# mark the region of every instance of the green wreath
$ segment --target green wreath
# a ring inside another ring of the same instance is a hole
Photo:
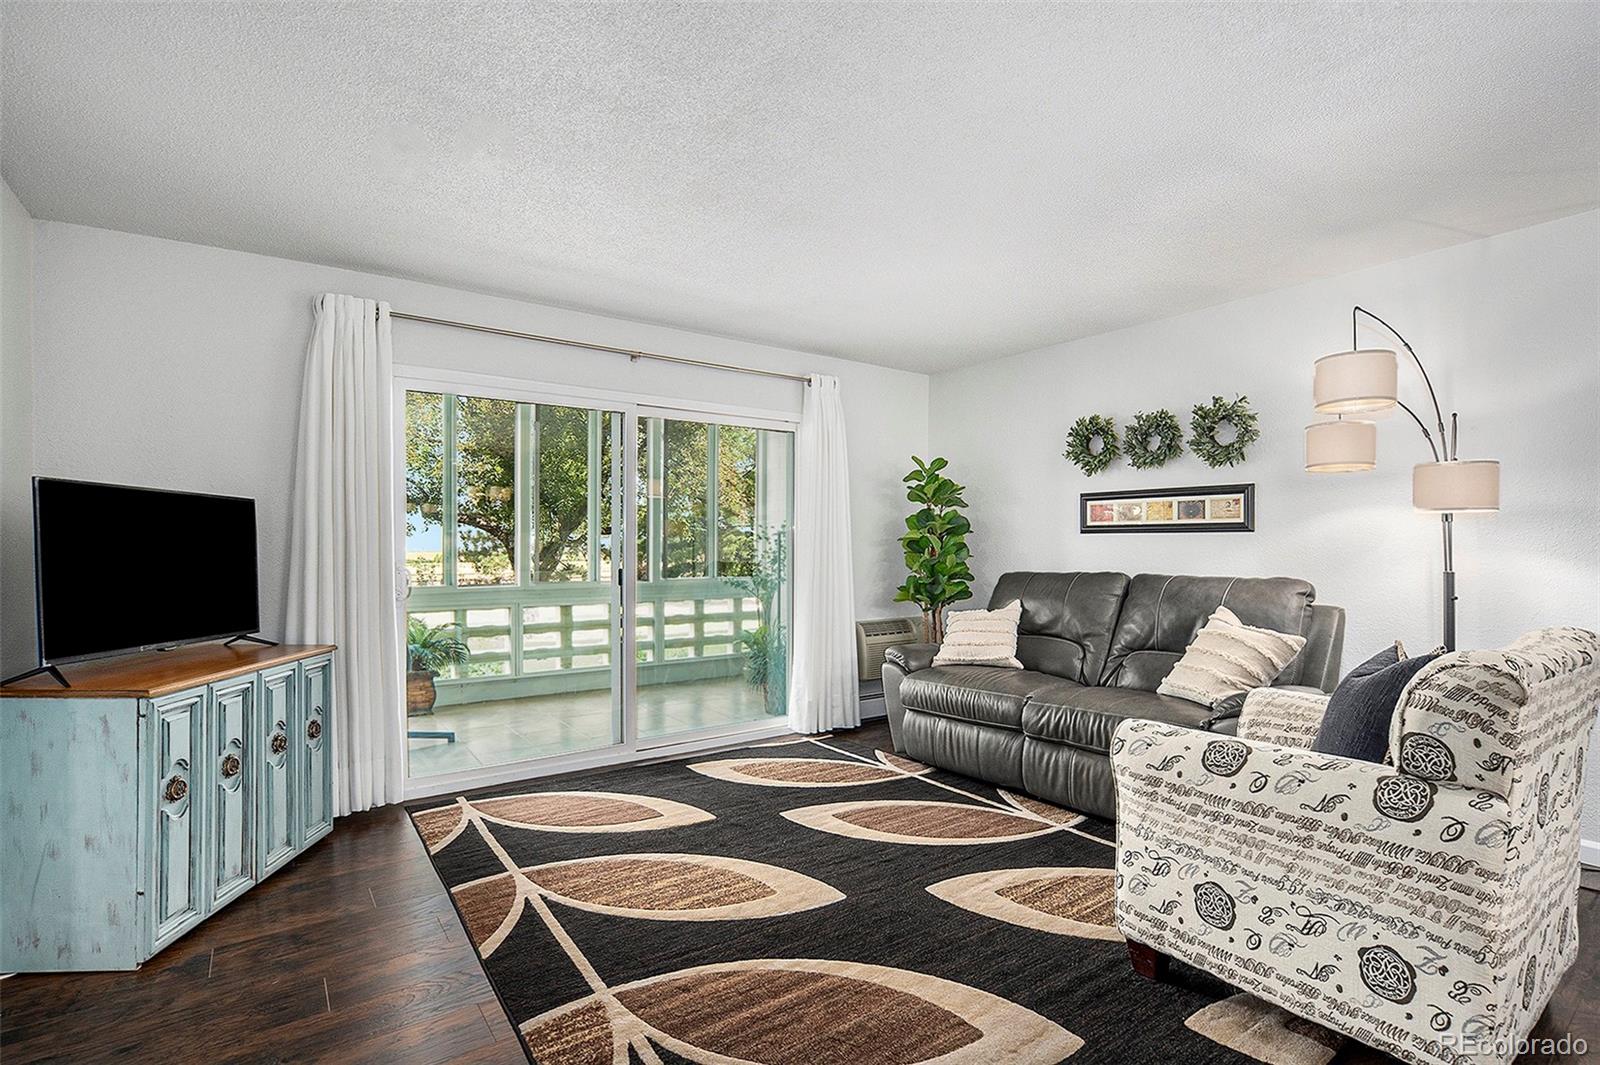
[[[1101,415],[1086,415],[1078,419],[1069,431],[1063,456],[1081,469],[1084,474],[1092,476],[1106,469],[1121,452],[1118,435],[1113,420],[1109,417]],[[1101,445],[1096,451],[1093,444],[1097,439]]]
[[[1247,448],[1260,437],[1256,413],[1251,409],[1247,397],[1241,395],[1231,402],[1215,395],[1209,404],[1197,404],[1192,408],[1190,450],[1212,467],[1232,466],[1245,460]],[[1218,429],[1226,424],[1234,429],[1234,439],[1225,443],[1217,438]]]
[[[1178,417],[1169,410],[1161,410],[1137,413],[1124,435],[1124,448],[1131,466],[1143,470],[1161,467],[1182,453],[1184,432]]]

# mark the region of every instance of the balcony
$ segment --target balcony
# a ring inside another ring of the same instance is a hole
[[[618,742],[621,723],[612,699],[612,586],[606,582],[565,582],[536,585],[414,588],[407,613],[430,626],[451,626],[472,652],[469,661],[436,678],[437,702],[432,712],[408,716],[410,775],[417,778],[587,750]],[[758,601],[719,578],[679,578],[640,583],[634,621],[638,682],[639,738],[646,741],[686,732],[744,724],[785,713],[781,661],[767,692],[746,678],[746,651],[740,637],[759,629]],[[419,733],[450,733],[455,738],[423,737]]]

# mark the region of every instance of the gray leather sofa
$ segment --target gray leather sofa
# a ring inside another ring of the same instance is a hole
[[[1232,733],[1238,705],[1218,709],[1155,693],[1158,685],[1217,607],[1225,604],[1247,624],[1306,636],[1307,643],[1274,684],[1330,692],[1338,681],[1345,622],[1342,608],[1316,604],[1313,585],[1298,579],[1205,577],[1103,572],[1064,573],[1013,572],[999,578],[989,608],[1022,602],[1017,655],[1024,668],[932,665],[937,645],[917,644],[890,649],[883,670],[887,711],[895,750],[914,759],[1028,793],[1068,808],[1109,818],[1115,815],[1115,794],[1108,752],[1113,731],[1126,718],[1145,718],[1201,729]]]

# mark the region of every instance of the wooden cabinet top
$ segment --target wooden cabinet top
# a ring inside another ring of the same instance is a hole
[[[58,666],[72,686],[64,688],[48,675],[39,675],[0,688],[0,698],[153,698],[335,651],[334,645],[278,645],[236,644],[208,643],[180,646],[169,651],[140,653]]]

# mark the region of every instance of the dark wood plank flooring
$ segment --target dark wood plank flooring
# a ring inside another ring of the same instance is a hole
[[[526,1065],[516,1033],[502,1011],[425,851],[399,806],[340,819],[330,837],[133,973],[13,976],[0,981],[0,1061],[7,1065],[41,1062],[277,1063],[288,1062]],[[1584,954],[1564,982],[1535,1035],[1580,1034],[1600,1054],[1600,949],[1600,894],[1582,893],[1580,925]],[[856,733],[863,740],[887,744],[887,727],[873,722]],[[1580,1060],[1530,1055],[1529,1063]]]

